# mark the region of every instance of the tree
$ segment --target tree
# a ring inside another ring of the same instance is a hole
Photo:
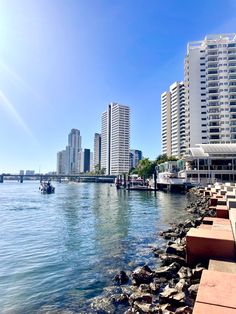
[[[143,158],[139,163],[136,169],[137,169],[137,172],[140,177],[143,177],[147,178],[151,177],[154,172],[155,168],[155,163],[149,160],[149,158]]]
[[[167,154],[160,154],[156,159],[156,163],[157,165],[163,163],[167,161],[177,161],[177,158],[174,156],[169,156],[168,158]]]

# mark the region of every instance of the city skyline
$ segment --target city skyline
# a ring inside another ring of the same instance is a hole
[[[1,147],[0,162],[0,172],[17,172],[21,169],[32,169],[43,172],[55,170],[57,152],[65,145],[66,135],[71,128],[78,128],[81,132],[86,148],[93,150],[93,134],[100,131],[100,114],[106,104],[112,101],[129,105],[132,113],[131,122],[131,146],[142,150],[144,156],[154,160],[161,151],[161,113],[160,94],[174,82],[183,80],[183,61],[186,54],[186,44],[194,40],[201,40],[208,34],[231,33],[236,30],[235,1],[226,0],[222,11],[222,1],[199,1],[193,4],[188,1],[165,3],[151,0],[148,5],[141,1],[100,2],[84,1],[79,2],[71,0],[70,2],[41,0],[36,3],[28,0],[3,0],[0,4],[0,140]]]

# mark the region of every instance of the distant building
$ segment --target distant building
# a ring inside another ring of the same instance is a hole
[[[94,157],[93,161],[93,165],[95,170],[101,170],[101,134],[97,133],[95,133],[94,140],[94,153],[93,157]]]
[[[26,170],[25,175],[34,175],[35,173],[35,171],[33,170]]]
[[[77,129],[72,129],[68,136],[68,141],[67,152],[68,174],[78,174],[79,172],[79,152],[81,149],[81,142],[82,140],[80,135],[80,131]]]
[[[94,171],[94,153],[90,151],[90,172]]]
[[[80,162],[80,172],[83,173],[90,172],[90,149],[83,149],[85,150],[81,150],[79,154]]]
[[[116,103],[109,104],[107,109],[102,115],[102,121],[101,144],[101,168],[104,169],[107,175],[116,175],[130,172],[129,171],[130,161],[129,150],[130,152],[130,107],[122,105]]]
[[[130,150],[130,169],[135,168],[138,164],[139,162],[142,158],[142,151],[138,150]]]
[[[66,170],[66,159],[67,161],[66,154],[66,150],[63,150],[57,153],[57,173],[58,175],[62,174],[66,174],[67,173]]]
[[[22,175],[24,175],[24,170],[20,170],[19,174]]]
[[[162,112],[161,110],[162,128],[162,154],[167,154],[167,156],[174,156],[179,157],[183,155],[186,149],[185,144],[185,87],[183,82],[174,82],[170,87],[170,91],[164,92],[161,96],[161,104]]]

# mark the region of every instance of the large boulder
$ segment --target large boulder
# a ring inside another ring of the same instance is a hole
[[[138,267],[133,271],[132,276],[134,280],[136,285],[144,284],[148,284],[152,282],[153,278],[153,273],[151,269],[146,265],[145,266],[139,267]]]

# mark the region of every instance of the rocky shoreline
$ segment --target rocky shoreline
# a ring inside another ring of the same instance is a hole
[[[196,199],[187,206],[186,211],[191,214],[190,218],[181,223],[174,224],[167,230],[159,233],[166,241],[166,248],[152,247],[153,253],[161,267],[151,269],[148,265],[144,265],[135,269],[129,274],[122,270],[115,276],[114,281],[116,285],[106,288],[103,296],[94,299],[86,313],[97,313],[101,314],[112,313],[122,313],[129,314],[133,313],[180,314],[180,313],[187,314],[192,313],[192,311],[197,293],[202,271],[207,265],[200,264],[190,267],[186,262],[186,235],[190,228],[200,226],[202,219],[206,216],[215,216],[215,212],[208,209],[208,198],[199,194],[198,189],[193,189],[189,190],[190,195],[194,196]]]

